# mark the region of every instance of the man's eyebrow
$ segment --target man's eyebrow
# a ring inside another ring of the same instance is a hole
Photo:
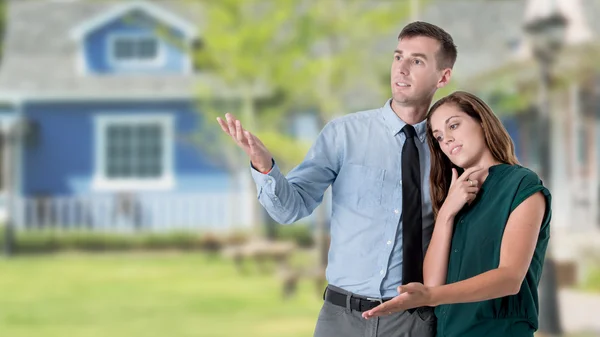
[[[420,57],[426,60],[428,59],[426,55],[422,53],[413,53],[412,56],[416,57]]]
[[[410,55],[414,57],[420,57],[424,59],[424,60],[428,60],[427,56],[425,54],[421,53],[414,53]],[[399,54],[403,55],[403,52],[400,50],[396,49],[394,52],[394,54]]]

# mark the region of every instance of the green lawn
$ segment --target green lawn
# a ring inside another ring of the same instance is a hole
[[[251,264],[247,275],[240,275],[229,260],[200,254],[166,253],[124,253],[120,254],[66,254],[20,257],[9,260],[0,257],[0,337],[154,337],[208,336],[213,337],[237,336],[252,337],[311,337],[321,303],[313,284],[307,281],[301,282],[297,296],[289,300],[281,300],[281,284],[276,276],[260,274]],[[310,260],[300,257],[300,264],[306,264]],[[587,337],[593,334],[579,334],[571,337]]]
[[[281,299],[281,285],[277,278],[254,271],[246,275],[239,275],[230,261],[199,254],[142,254],[123,254],[89,255],[67,254],[16,258],[9,260],[0,257],[0,336],[21,337],[121,337],[238,336],[251,337],[288,336],[292,337],[311,336],[321,303],[311,282],[301,282],[298,296],[286,301]]]

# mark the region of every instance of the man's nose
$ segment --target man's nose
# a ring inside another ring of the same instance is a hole
[[[401,61],[398,66],[398,71],[403,75],[409,75],[410,71],[409,72],[409,68],[406,62],[405,61]]]

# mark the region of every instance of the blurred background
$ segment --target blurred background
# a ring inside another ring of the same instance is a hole
[[[124,1],[80,0],[0,0],[0,249],[0,336],[311,336],[322,301],[328,237],[329,198],[310,217],[288,227],[275,224],[258,204],[247,157],[221,131],[214,118],[230,111],[266,143],[285,173],[300,162],[324,124],[346,113],[379,107],[390,97],[389,71],[399,31],[410,21],[421,20],[437,24],[452,34],[459,52],[451,85],[438,92],[436,99],[459,89],[476,93],[492,106],[512,137],[521,163],[539,173],[553,194],[552,238],[540,290],[540,335],[600,336],[600,174],[600,22],[600,0],[203,0]]]

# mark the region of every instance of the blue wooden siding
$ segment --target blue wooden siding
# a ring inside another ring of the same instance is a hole
[[[173,172],[175,180],[175,187],[166,193],[194,193],[227,190],[230,186],[230,178],[226,171],[209,160],[192,142],[184,140],[195,132],[199,122],[198,116],[194,111],[195,107],[191,102],[133,103],[94,103],[25,104],[23,114],[33,122],[39,124],[37,142],[24,148],[22,165],[23,169],[22,189],[25,196],[42,195],[61,195],[66,196],[93,193],[92,182],[95,171],[95,116],[101,115],[142,114],[163,114],[168,113],[174,115],[174,159]]]
[[[512,139],[515,146],[515,150],[517,158],[521,158],[522,150],[520,144],[521,143],[520,130],[518,120],[516,117],[506,117],[501,120],[504,126]]]

